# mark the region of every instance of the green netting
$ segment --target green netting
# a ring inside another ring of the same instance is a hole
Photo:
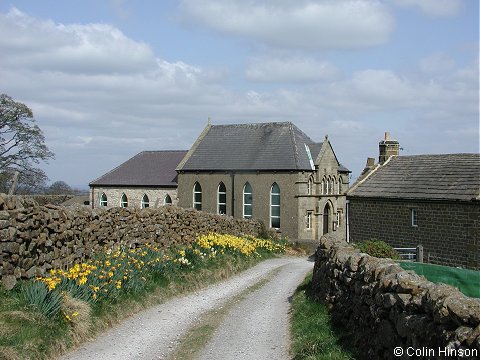
[[[406,270],[414,270],[417,274],[422,275],[430,281],[436,283],[445,283],[456,287],[464,294],[470,297],[480,298],[480,271],[470,270],[430,264],[412,262],[402,261],[399,266]]]

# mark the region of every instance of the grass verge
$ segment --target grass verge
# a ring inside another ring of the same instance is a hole
[[[310,295],[311,281],[312,274],[309,274],[301,285],[297,289],[292,299],[291,326],[292,341],[291,348],[292,359],[297,360],[311,360],[330,359],[341,360],[354,359],[354,355],[347,349],[342,346],[342,334],[340,330],[332,325],[328,311],[322,303],[315,302]]]
[[[256,264],[262,260],[274,256],[275,252],[282,252],[282,245],[274,246],[262,240],[236,238],[215,234],[208,237],[200,238],[198,244],[182,249],[173,249],[168,253],[157,252],[150,249],[142,249],[111,252],[93,262],[82,264],[67,271],[55,270],[49,277],[24,282],[11,291],[5,291],[0,288],[0,359],[12,360],[23,359],[47,359],[56,357],[79,344],[94,337],[107,328],[133,314],[178,295],[194,291],[231,276]],[[40,289],[38,285],[43,283],[45,288]],[[57,293],[61,298],[51,296]],[[48,285],[48,292],[43,291]]]

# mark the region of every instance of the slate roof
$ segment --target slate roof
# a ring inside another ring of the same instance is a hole
[[[92,186],[140,186],[177,187],[177,174],[175,169],[187,153],[187,151],[143,151],[120,165],[106,174],[93,181],[88,185]]]
[[[348,196],[357,197],[392,198],[464,201],[480,200],[480,154],[447,154],[443,155],[431,155],[399,156],[393,157],[382,166],[377,167],[370,176],[362,183],[354,184],[347,194]]]
[[[179,165],[178,170],[189,171],[224,170],[312,170],[306,149],[305,144],[309,146],[313,162],[321,149],[321,143],[316,143],[290,122],[277,122],[275,123],[239,124],[231,125],[210,125],[199,138],[186,158],[184,163]]]

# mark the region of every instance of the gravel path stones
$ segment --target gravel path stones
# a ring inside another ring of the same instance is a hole
[[[65,360],[97,359],[101,360],[144,359],[165,359],[175,348],[178,342],[197,321],[202,314],[219,307],[249,287],[259,282],[275,269],[282,268],[269,282],[251,294],[243,301],[234,307],[203,352],[202,357],[206,359],[287,359],[289,342],[288,335],[288,299],[308,271],[313,268],[313,264],[305,259],[290,257],[267,260],[244,272],[228,280],[187,296],[176,298],[135,315],[103,334],[97,339],[80,347],[75,351],[61,358]]]

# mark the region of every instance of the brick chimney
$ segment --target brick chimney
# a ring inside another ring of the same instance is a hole
[[[384,140],[380,141],[379,144],[379,164],[383,164],[390,156],[398,156],[399,154],[399,148],[400,150],[399,142],[390,138],[390,134],[389,132],[385,132]]]

